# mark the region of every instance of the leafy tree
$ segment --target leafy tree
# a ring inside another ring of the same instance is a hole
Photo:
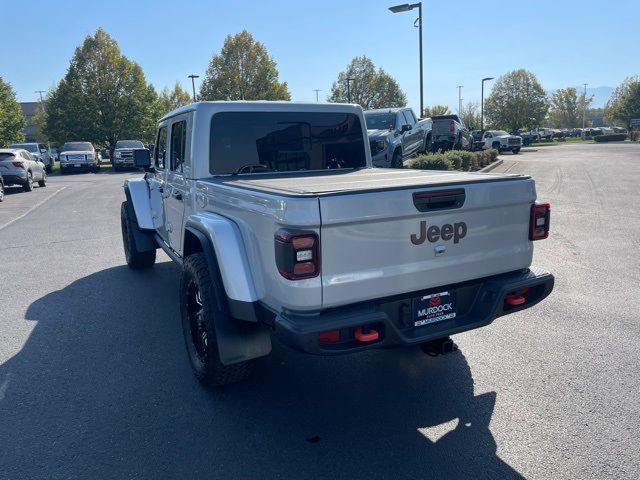
[[[495,83],[491,93],[485,102],[484,113],[488,124],[496,128],[512,131],[522,128],[531,128],[541,125],[546,118],[549,106],[545,91],[533,73],[523,69],[519,69],[508,73],[500,77]]]
[[[153,87],[147,84],[141,67],[121,54],[117,43],[100,27],[93,36],[87,36],[81,46],[77,47],[66,75],[49,95],[46,104],[46,118],[45,133],[49,139],[59,144],[69,141],[79,140],[90,141],[98,145],[107,145],[112,151],[117,141],[125,138],[149,141],[152,136],[156,100],[157,96]]]
[[[200,98],[204,100],[290,100],[290,94],[286,82],[279,83],[277,65],[274,59],[270,57],[264,44],[256,41],[250,32],[244,30],[238,34],[227,36],[220,54],[213,54],[200,89]]]
[[[452,113],[448,106],[442,105],[434,105],[430,107],[425,107],[423,114],[423,117],[430,117],[442,115],[448,115]]]
[[[620,122],[625,125],[629,125],[631,119],[640,118],[640,76],[632,76],[625,79],[623,83],[616,88],[606,105],[604,110],[605,118],[613,122]]]
[[[192,96],[187,91],[183,89],[177,80],[172,90],[170,90],[166,87],[159,93],[157,102],[160,115],[163,115],[168,112],[179,107],[192,103]]]
[[[349,92],[351,102],[361,105],[364,110],[390,107],[404,107],[407,102],[406,96],[395,79],[388,74],[381,68],[376,68],[372,60],[366,56],[354,57],[344,72],[339,72],[337,80],[332,85],[331,94],[328,98],[328,102],[343,103],[349,102]],[[347,88],[347,78],[351,78],[349,90]]]
[[[593,100],[593,96],[586,96],[584,92],[578,95],[575,87],[556,90],[551,97],[549,115],[551,121],[554,127],[559,128],[574,128],[582,125],[583,111],[586,115],[586,110]]]
[[[463,105],[462,110],[459,115],[467,127],[474,129],[480,129],[481,121],[479,104],[475,102],[469,102],[465,105]]]
[[[9,144],[22,141],[24,138],[24,129],[26,122],[19,103],[16,99],[16,96],[10,84],[6,82],[0,76],[0,147],[9,145]]]
[[[585,116],[585,127],[600,127],[607,126],[612,122],[610,122],[604,118],[604,108],[587,108]]]

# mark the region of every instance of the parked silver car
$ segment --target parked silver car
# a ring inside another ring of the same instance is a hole
[[[32,190],[34,181],[41,187],[46,186],[47,176],[44,163],[39,159],[35,159],[30,153],[23,149],[9,148],[7,149],[0,149],[0,173],[3,178],[5,186],[18,185],[22,187],[27,192]]]
[[[11,144],[8,148],[14,148],[27,150],[36,160],[41,160],[45,166],[47,173],[51,173],[53,167],[54,159],[49,148],[46,144],[40,143],[31,142],[27,143],[19,143]]]
[[[91,170],[96,173],[99,171],[99,160],[93,145],[89,142],[67,142],[60,148],[60,173],[64,174],[72,170]]]

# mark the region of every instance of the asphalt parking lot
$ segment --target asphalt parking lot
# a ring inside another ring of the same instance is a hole
[[[517,155],[503,154],[504,163],[495,170],[534,175],[539,198],[552,202],[552,237],[536,244],[535,264],[553,271],[557,285],[551,296],[537,307],[500,319],[486,328],[455,336],[459,352],[431,359],[417,350],[372,351],[352,356],[327,358],[306,356],[274,343],[273,354],[260,360],[251,380],[216,392],[202,389],[191,373],[183,343],[177,305],[178,270],[162,253],[154,270],[134,273],[124,264],[119,221],[123,179],[140,173],[101,173],[50,177],[48,186],[29,193],[10,192],[0,207],[0,251],[2,283],[0,298],[0,478],[260,478],[401,479],[442,478],[637,478],[640,471],[640,321],[640,212],[640,143],[569,145],[542,148]]]

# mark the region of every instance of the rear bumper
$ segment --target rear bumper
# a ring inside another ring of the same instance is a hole
[[[5,186],[18,185],[22,185],[26,182],[27,178],[26,170],[24,173],[2,173],[3,180]]]
[[[552,273],[533,267],[526,270],[499,275],[464,283],[444,286],[432,290],[415,292],[402,296],[336,308],[313,314],[279,313],[275,319],[276,336],[289,346],[308,353],[320,355],[332,355],[349,353],[373,348],[390,347],[417,344],[488,325],[496,318],[531,307],[547,297],[553,289],[554,279]],[[418,327],[413,327],[412,299],[418,297],[443,291],[456,291],[457,303],[457,317]],[[509,305],[505,300],[506,294],[529,289],[525,303],[518,305]],[[356,338],[355,332],[361,326],[378,332],[378,339],[367,341]],[[340,330],[340,340],[330,343],[317,340],[320,333]]]

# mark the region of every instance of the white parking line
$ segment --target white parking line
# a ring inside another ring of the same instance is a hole
[[[23,218],[43,204],[48,200],[52,198],[60,192],[68,187],[65,186],[55,191],[50,195],[46,197],[39,202],[34,205],[25,212],[19,216],[0,226],[0,231],[1,231],[15,222]]]

